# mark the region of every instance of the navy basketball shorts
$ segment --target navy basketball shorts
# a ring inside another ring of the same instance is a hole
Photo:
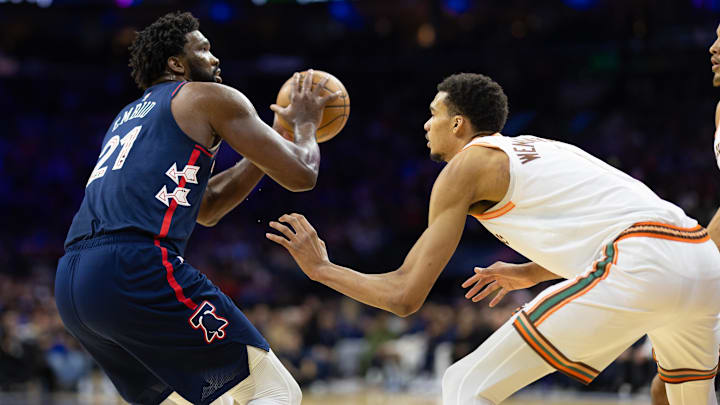
[[[269,351],[268,343],[231,300],[201,273],[176,254],[151,238],[137,234],[113,234],[75,243],[67,248],[58,265],[55,288],[56,302],[61,317],[66,327],[95,359],[112,381],[124,399],[132,404],[152,405],[161,403],[174,390],[193,404],[208,404],[249,376],[247,344]]]

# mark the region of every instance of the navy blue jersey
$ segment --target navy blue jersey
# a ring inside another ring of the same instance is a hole
[[[171,100],[186,82],[165,82],[148,88],[141,98],[127,105],[117,116],[106,133],[98,161],[88,180],[83,201],[79,210],[74,218],[65,243],[66,248],[77,241],[111,233],[133,231],[151,236],[182,256],[187,241],[194,227],[204,192],[211,173],[214,157],[206,148],[192,140],[180,129],[171,112]]]

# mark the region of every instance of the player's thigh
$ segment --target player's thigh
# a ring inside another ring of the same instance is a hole
[[[93,331],[82,322],[75,311],[72,290],[72,283],[78,275],[78,266],[81,261],[78,254],[64,256],[60,261],[56,279],[56,303],[62,320],[66,328],[83,346],[109,377],[123,398],[131,403],[156,404],[166,397],[172,390],[131,354],[117,344]]]
[[[714,392],[714,386],[712,382],[717,373],[718,367],[718,343],[715,331],[716,320],[714,314],[687,314],[675,321],[648,333],[653,345],[654,355],[658,365],[658,377],[665,382],[669,391],[677,385],[695,381],[708,380],[707,392]]]
[[[668,261],[658,257],[668,253],[664,241],[650,238],[628,238],[605,246],[601,253],[587,270],[576,277],[557,284],[547,289],[523,308],[518,319],[525,325],[529,336],[541,335],[568,358],[598,369],[604,368],[623,350],[646,333],[670,322],[673,318],[676,304],[685,300],[676,275],[670,274]],[[544,350],[546,344],[538,344]],[[684,246],[683,242],[672,242]]]
[[[90,329],[112,340],[137,359],[154,374],[189,402],[202,405],[209,404],[249,375],[247,344],[269,350],[266,341],[235,304],[201,273],[178,256],[150,244],[125,244],[92,249],[84,253],[73,281],[74,301],[79,316]]]
[[[89,331],[75,330],[73,334],[108,376],[118,391],[125,400],[131,403],[150,404],[158,404],[172,392],[171,388],[156,376],[135,357],[113,342],[96,335]]]

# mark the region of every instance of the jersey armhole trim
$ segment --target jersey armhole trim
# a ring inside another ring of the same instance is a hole
[[[213,154],[208,151],[205,147],[201,145],[196,143],[195,146],[195,148],[199,150],[211,158],[215,157],[213,155]]]
[[[515,164],[512,157],[502,147],[490,143],[472,141],[460,150],[462,152],[474,146],[480,146],[489,148],[499,150],[507,155],[509,162],[509,173],[510,179],[507,191],[503,199],[481,214],[477,215],[472,214],[470,215],[480,221],[495,219],[511,211],[516,206],[512,201],[515,189],[515,179],[514,166]]]
[[[478,215],[471,215],[479,220],[488,220],[492,219],[497,218],[507,213],[513,209],[515,205],[512,201],[508,201],[505,205],[497,209],[491,211],[487,211],[482,214]]]
[[[178,124],[172,111],[172,101],[177,94],[181,89],[185,85],[190,82],[183,81],[171,92],[170,97],[168,101],[168,112],[170,116],[170,120],[177,131],[190,142],[199,150],[209,157],[214,159],[214,154],[209,151],[205,146],[200,144],[187,134]]]
[[[171,100],[173,98],[180,89],[182,87],[188,82],[186,81],[182,81],[173,91],[170,96]]]
[[[460,151],[463,151],[469,149],[470,147],[477,146],[481,146],[495,149],[499,150],[503,150],[500,147],[492,144],[486,143],[471,143],[467,145]]]

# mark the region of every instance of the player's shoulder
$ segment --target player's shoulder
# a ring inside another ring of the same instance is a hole
[[[190,96],[194,99],[219,99],[231,97],[236,97],[243,94],[232,87],[220,83],[210,82],[187,82],[183,87],[180,95],[184,94]]]
[[[503,150],[492,145],[475,144],[471,147],[465,148],[456,154],[448,163],[438,178],[458,184],[474,184],[480,177],[489,175],[493,173],[500,173],[509,171],[509,159],[507,155]]]
[[[230,110],[236,113],[238,109],[249,111],[253,109],[252,105],[245,95],[232,87],[223,84],[211,82],[187,82],[176,98],[182,103],[187,103],[199,110],[219,111],[224,110]]]
[[[447,169],[458,172],[470,174],[479,171],[495,170],[508,162],[508,156],[499,146],[488,143],[480,142],[470,144],[459,152],[448,162]]]

